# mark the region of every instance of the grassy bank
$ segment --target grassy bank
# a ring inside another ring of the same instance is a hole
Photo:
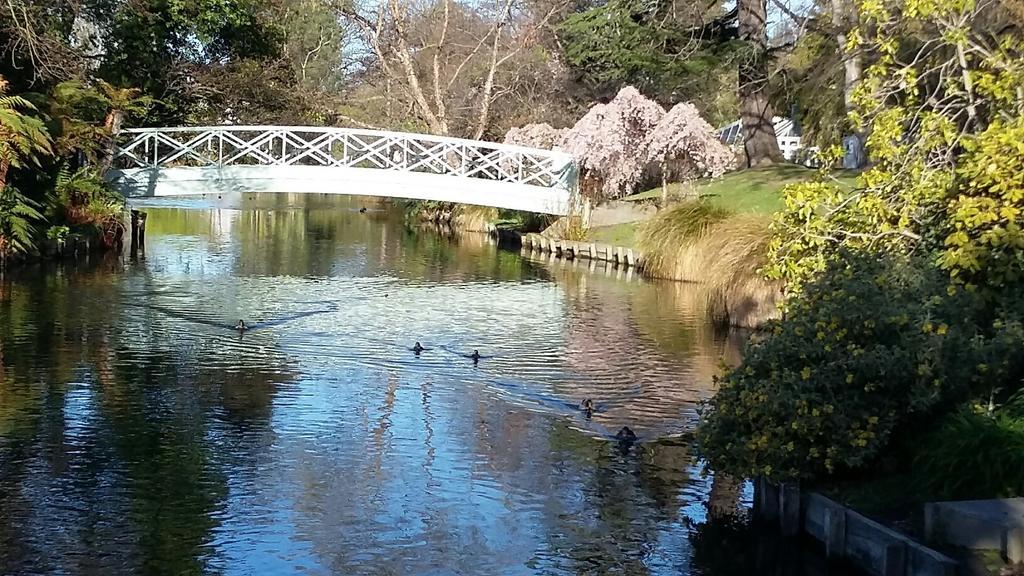
[[[643,224],[637,231],[637,246],[646,258],[645,271],[653,277],[700,283],[713,314],[737,326],[756,327],[777,313],[776,307],[781,287],[764,279],[760,271],[766,262],[769,237],[768,216],[762,214],[734,213],[706,201],[698,200],[679,204],[658,214],[655,218]]]
[[[717,179],[701,181],[691,184],[669,184],[669,196],[696,196],[706,200],[711,204],[738,213],[772,214],[784,206],[782,191],[785,186],[813,179],[817,174],[816,170],[793,164],[781,164],[765,167],[741,170],[729,173]],[[629,201],[656,201],[661,198],[662,190],[658,187],[624,198]],[[835,178],[844,186],[853,187],[857,173],[850,171],[838,171]]]
[[[717,179],[685,184],[676,183],[668,185],[670,198],[695,197],[704,200],[709,206],[723,209],[731,213],[770,215],[783,207],[783,187],[813,178],[818,174],[815,170],[791,164],[735,171]],[[612,226],[591,228],[586,239],[597,242],[637,248],[638,232],[643,223],[629,223]],[[638,202],[659,202],[663,191],[659,187],[626,197],[625,201]],[[844,171],[838,173],[837,180],[844,185],[853,188],[857,173]]]
[[[788,185],[811,179],[817,175],[815,170],[795,165],[779,165],[734,172],[717,179],[687,184],[670,184],[670,197],[688,197],[700,199],[680,202],[662,211],[650,221],[592,228],[586,237],[592,241],[635,248],[645,255],[647,273],[655,277],[700,283],[714,313],[740,326],[755,326],[774,315],[780,287],[763,279],[759,271],[765,265],[771,214],[783,207],[783,189]],[[659,201],[663,190],[656,188],[625,198],[634,202]],[[852,188],[856,175],[852,173],[841,173],[838,180]]]
[[[608,244],[613,246],[636,247],[636,236],[639,223],[634,222],[601,227],[592,228],[586,232],[586,240],[597,243]]]

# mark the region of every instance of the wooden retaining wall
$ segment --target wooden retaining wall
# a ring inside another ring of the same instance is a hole
[[[896,531],[886,527],[818,493],[812,493],[801,498],[799,488],[794,484],[774,485],[761,478],[755,481],[755,513],[760,519],[777,523],[784,534],[795,534],[802,531],[823,544],[828,557],[846,559],[873,576],[956,576],[958,563]]]
[[[557,257],[554,253],[533,252],[523,246],[520,253],[522,257],[537,261],[545,262],[550,269],[556,271],[579,270],[585,270],[590,274],[602,275],[607,278],[613,278],[618,281],[629,282],[638,282],[646,279],[636,267],[618,266],[610,262],[582,258],[569,260]]]
[[[612,263],[621,267],[633,267],[642,270],[643,264],[643,257],[631,248],[618,247],[604,244],[582,241],[575,241],[551,238],[533,233],[522,236],[521,241],[523,248],[529,251],[552,254],[559,258],[571,260],[581,258]]]

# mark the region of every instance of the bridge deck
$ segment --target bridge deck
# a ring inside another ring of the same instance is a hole
[[[465,203],[560,215],[568,214],[576,189],[576,164],[572,157],[561,152],[428,135],[333,128],[249,126],[224,126],[216,127],[132,129],[124,132],[115,153],[115,162],[109,176],[127,197],[151,197],[234,192],[301,192],[383,196]]]

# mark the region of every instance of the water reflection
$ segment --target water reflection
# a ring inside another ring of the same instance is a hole
[[[701,312],[680,298],[677,285],[630,282],[525,259],[483,241],[457,243],[404,229],[399,214],[310,197],[295,207],[280,198],[244,200],[246,210],[195,206],[150,210],[147,254],[136,262],[109,259],[89,265],[23,272],[0,283],[0,573],[151,573],[472,574],[704,574],[688,538],[694,522],[705,521],[709,494],[725,509],[738,509],[744,487],[702,476],[686,440],[698,402],[710,393],[710,376],[720,357],[735,355],[735,341],[704,324]],[[624,424],[639,432],[641,443],[622,449],[609,438]],[[589,421],[576,407],[587,396],[600,407]],[[476,365],[459,354],[474,349],[489,356]],[[240,317],[255,327],[242,335],[231,328]],[[417,339],[430,349],[416,356],[408,348]]]

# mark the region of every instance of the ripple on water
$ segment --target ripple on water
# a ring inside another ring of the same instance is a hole
[[[710,376],[726,344],[707,327],[664,307],[644,307],[660,298],[657,285],[558,274],[488,246],[451,243],[408,233],[383,213],[371,217],[355,211],[152,210],[146,258],[118,270],[82,269],[60,277],[29,273],[12,284],[0,306],[0,573],[152,573],[467,574],[690,573],[687,518],[701,519],[712,480],[703,477],[682,434],[691,428],[696,404],[710,393]],[[624,424],[637,431],[642,441],[629,447],[610,440]],[[598,408],[589,420],[578,408],[584,398],[593,398]],[[485,357],[477,363],[466,357],[476,348]],[[243,334],[233,328],[239,318],[250,326]],[[417,355],[410,348],[418,340],[428,349]]]

